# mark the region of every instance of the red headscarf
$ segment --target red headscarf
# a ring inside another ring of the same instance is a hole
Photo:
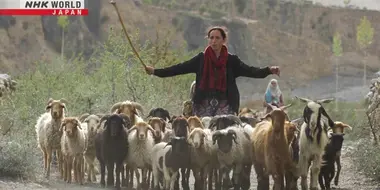
[[[216,57],[215,53],[209,45],[205,50],[204,57],[204,63],[202,77],[200,83],[200,89],[205,90],[216,90],[224,92],[226,91],[227,82],[226,77],[226,67],[228,55],[227,47],[223,44],[220,54],[219,58]],[[214,68],[216,72],[215,74],[214,72]]]

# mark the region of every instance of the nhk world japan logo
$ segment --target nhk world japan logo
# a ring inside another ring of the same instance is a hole
[[[88,10],[85,5],[85,0],[0,0],[0,15],[4,15],[15,16],[19,15],[26,16],[30,15],[31,16],[61,16],[65,15],[70,16],[84,16],[88,15]]]

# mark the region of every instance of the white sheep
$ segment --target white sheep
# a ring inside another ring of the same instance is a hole
[[[63,178],[63,172],[61,152],[61,144],[60,144],[62,132],[59,131],[60,126],[62,121],[65,117],[65,113],[64,109],[66,108],[65,102],[67,101],[64,99],[58,100],[54,100],[50,98],[45,109],[51,113],[47,112],[41,115],[37,121],[35,128],[37,139],[38,146],[43,153],[45,175],[46,179],[50,177],[50,171],[52,156],[53,151],[56,151],[58,160],[59,170]]]
[[[128,141],[129,147],[126,162],[135,173],[136,174],[138,189],[140,188],[140,175],[137,169],[140,168],[142,171],[142,180],[143,184],[147,184],[147,172],[151,167],[152,160],[151,155],[152,149],[155,144],[154,135],[154,130],[148,123],[144,122],[137,122],[132,128],[128,130]]]
[[[325,146],[327,145],[328,141],[327,131],[329,127],[334,127],[334,123],[328,115],[322,105],[322,103],[327,103],[332,101],[334,99],[327,99],[314,101],[305,98],[301,98],[295,97],[303,102],[307,104],[304,110],[303,116],[304,122],[301,127],[299,144],[300,152],[299,164],[298,165],[301,178],[301,186],[303,190],[308,189],[307,178],[308,171],[310,167],[310,185],[310,189],[318,189],[318,177],[322,161],[322,156],[324,152]],[[326,125],[326,119],[329,122]],[[311,168],[310,166],[312,161]]]
[[[78,120],[82,122],[81,125],[84,132],[85,130],[87,137],[87,145],[86,149],[84,153],[85,163],[86,165],[88,178],[87,179],[88,182],[96,181],[95,168],[95,159],[96,155],[95,144],[95,137],[97,133],[98,128],[100,127],[99,123],[102,116],[101,115],[97,115],[85,113]]]
[[[64,180],[70,184],[72,180],[71,171],[74,170],[74,178],[77,183],[83,184],[84,172],[84,159],[83,154],[87,146],[87,140],[86,131],[82,129],[80,121],[75,117],[67,117],[63,119],[60,130],[63,132],[61,140],[62,153],[64,157],[64,169],[65,171]]]
[[[195,185],[194,189],[200,189],[199,185],[205,186],[205,180],[209,171],[212,169],[218,169],[212,166],[217,164],[216,152],[216,148],[212,143],[212,134],[209,129],[195,128],[189,133],[188,141],[191,146],[191,164],[195,181]],[[203,173],[203,176],[200,175]]]
[[[213,144],[217,143],[217,156],[219,164],[220,175],[224,180],[228,180],[228,173],[232,167],[233,169],[233,176],[234,184],[239,186],[243,185],[240,178],[242,173],[246,166],[251,167],[252,163],[252,146],[250,142],[250,137],[246,134],[241,126],[235,124],[227,128],[215,131],[212,137],[213,141]]]
[[[207,117],[202,117],[201,120],[204,127],[205,128],[209,128],[210,121],[212,120],[212,117],[206,116]]]

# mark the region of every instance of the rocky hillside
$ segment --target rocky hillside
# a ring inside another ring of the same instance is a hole
[[[205,45],[204,32],[209,25],[226,25],[230,30],[229,48],[232,53],[236,53],[245,61],[250,64],[259,66],[274,65],[280,65],[283,71],[281,77],[282,81],[287,81],[282,85],[287,89],[293,89],[311,80],[332,74],[333,70],[331,50],[332,37],[336,30],[341,32],[344,50],[344,55],[339,59],[340,69],[343,73],[350,75],[360,75],[363,56],[357,49],[356,40],[356,27],[363,16],[367,16],[375,29],[375,35],[374,42],[368,50],[370,54],[368,72],[377,71],[379,67],[380,45],[380,34],[376,32],[380,29],[380,12],[360,10],[331,8],[308,4],[296,4],[274,0],[257,2],[257,20],[251,20],[252,4],[247,4],[242,8],[236,5],[231,12],[229,1],[219,1],[227,12],[218,11],[210,8],[210,1],[201,4],[199,0],[179,1],[171,1],[176,3],[166,3],[169,1],[157,1],[149,5],[131,1],[123,0],[117,2],[127,28],[132,32],[139,30],[142,35],[142,41],[146,39],[155,40],[157,31],[161,36],[169,31],[173,34],[172,39],[174,47],[182,44],[185,39],[190,50],[200,48]],[[56,17],[0,17],[1,44],[0,53],[1,60],[0,64],[1,72],[8,72],[16,74],[32,67],[34,61],[45,60],[54,60],[59,54],[61,47],[61,30],[58,25]],[[105,40],[110,27],[117,29],[121,28],[114,9],[107,1],[92,0],[90,6],[90,17],[71,17],[65,42],[65,54],[69,57],[76,53],[82,52],[86,56],[91,55],[94,46],[100,42]],[[247,87],[243,89],[243,93],[251,93],[257,90],[253,86],[257,86],[261,89],[265,88],[267,79],[255,81],[253,85],[246,79],[240,79],[242,85]]]

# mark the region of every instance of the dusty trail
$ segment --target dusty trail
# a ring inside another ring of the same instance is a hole
[[[372,182],[366,177],[361,173],[357,171],[354,164],[352,159],[346,154],[355,149],[355,142],[345,141],[342,151],[342,167],[340,183],[339,187],[336,189],[347,190],[380,190],[380,185]],[[53,169],[51,180],[49,181],[44,180],[44,181],[36,183],[37,182],[31,182],[13,181],[5,179],[0,179],[0,189],[3,190],[23,190],[27,189],[34,190],[80,190],[101,189],[98,183],[92,184],[84,184],[83,186],[76,184],[67,184],[58,178],[57,172]],[[251,177],[251,189],[255,190],[257,185],[256,180],[256,176],[253,170],[252,172]],[[193,183],[194,183],[192,175],[190,180],[191,190],[193,190]],[[99,180],[99,175],[97,179]]]

